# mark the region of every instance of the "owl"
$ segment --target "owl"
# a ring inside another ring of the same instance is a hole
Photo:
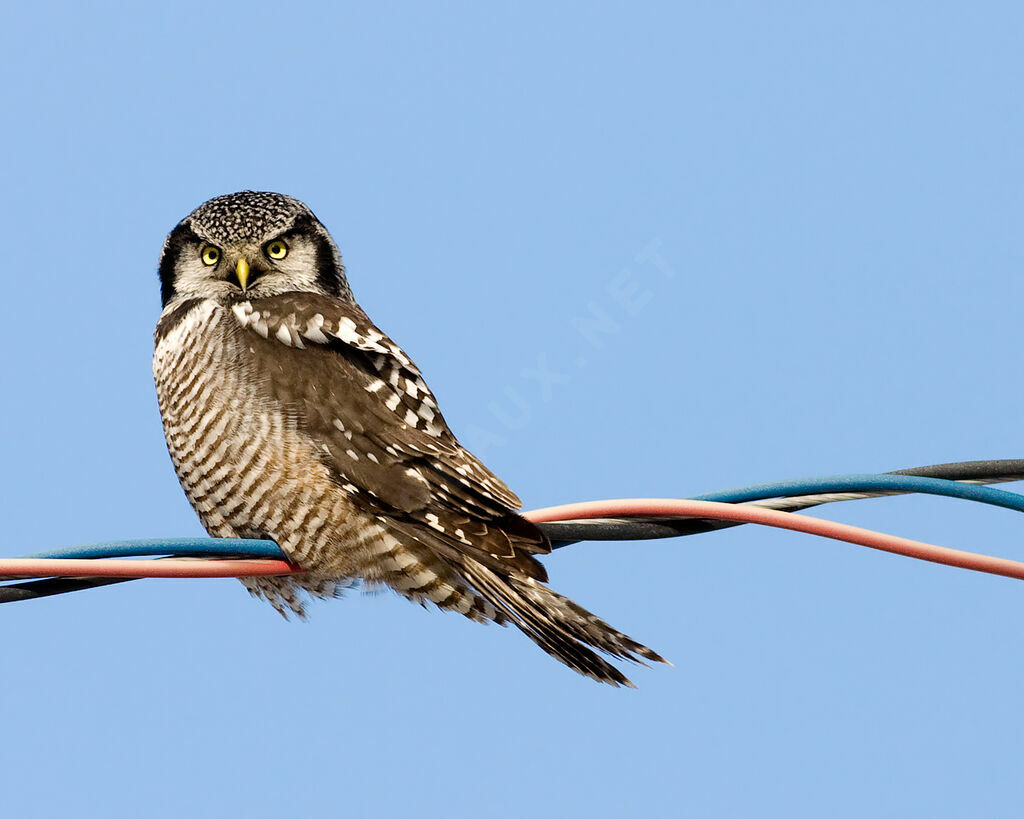
[[[180,483],[208,533],[213,537],[272,539],[301,572],[287,577],[243,579],[248,590],[285,614],[304,616],[308,599],[330,597],[353,585],[390,588],[411,601],[452,611],[479,622],[513,624],[545,651],[579,673],[612,685],[632,685],[622,672],[603,657],[664,662],[660,656],[547,586],[547,573],[538,558],[552,549],[544,533],[518,513],[520,498],[456,440],[415,363],[395,342],[378,329],[354,300],[338,248],[324,226],[303,202],[278,193],[246,191],[210,199],[182,220],[167,237],[158,266],[163,309],[156,328],[153,372],[167,445]]]

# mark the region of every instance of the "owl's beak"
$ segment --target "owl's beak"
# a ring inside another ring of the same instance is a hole
[[[243,258],[239,258],[236,267],[236,274],[240,287],[244,292],[247,288],[247,283],[250,272],[250,268],[248,262]]]

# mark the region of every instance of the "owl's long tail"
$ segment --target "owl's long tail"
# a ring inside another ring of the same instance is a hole
[[[610,685],[636,687],[621,671],[597,654],[592,648],[619,659],[645,664],[643,660],[671,664],[657,653],[613,628],[607,623],[566,597],[555,592],[539,581],[517,572],[503,576],[473,559],[466,559],[463,566],[466,576],[483,596],[544,651],[579,673]]]

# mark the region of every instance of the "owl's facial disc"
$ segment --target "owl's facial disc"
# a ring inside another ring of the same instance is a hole
[[[323,293],[348,300],[352,298],[337,248],[327,231],[306,206],[297,200],[278,194],[247,191],[209,200],[183,220],[168,237],[160,263],[163,306],[188,298],[206,298],[231,301],[243,294],[249,297],[266,297],[294,291]]]

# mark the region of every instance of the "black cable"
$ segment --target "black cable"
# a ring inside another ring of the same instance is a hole
[[[0,586],[0,603],[14,602],[45,597],[104,586],[129,581],[137,578],[50,578]]]
[[[902,474],[953,480],[976,480],[988,482],[1007,482],[1017,480],[1024,480],[1024,459],[1001,459],[997,460],[984,460],[961,462],[954,462],[892,471],[887,474]]]

